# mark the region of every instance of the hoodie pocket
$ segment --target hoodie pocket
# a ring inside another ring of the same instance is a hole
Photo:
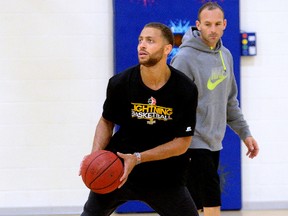
[[[223,105],[217,104],[211,104],[209,105],[202,108],[204,109],[199,109],[197,110],[198,114],[197,117],[196,130],[196,134],[198,134],[206,143],[210,145],[213,144],[218,144],[222,142],[225,133],[226,127],[226,110],[224,110]]]

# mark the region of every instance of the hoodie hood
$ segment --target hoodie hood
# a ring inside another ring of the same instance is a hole
[[[216,47],[213,49],[205,44],[202,40],[200,34],[201,36],[201,32],[195,27],[191,27],[185,34],[182,39],[182,43],[180,46],[180,48],[189,47],[197,50],[203,52],[208,53],[219,54],[220,59],[221,59],[223,70],[226,71],[226,66],[222,53],[222,48],[223,48],[221,39],[217,42]]]
[[[212,53],[216,53],[220,51],[222,46],[222,43],[221,38],[216,45],[215,49],[212,49],[203,42],[200,36],[201,34],[199,30],[198,31],[196,27],[191,27],[184,35],[182,39],[182,45],[181,43],[180,48],[183,47],[191,47],[198,50],[205,52]]]

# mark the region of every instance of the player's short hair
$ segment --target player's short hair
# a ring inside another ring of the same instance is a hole
[[[211,10],[217,9],[217,8],[221,10],[223,14],[223,18],[225,17],[223,8],[216,2],[214,2],[210,1],[206,3],[201,6],[198,11],[198,19],[200,22],[200,17],[201,13],[204,9]]]
[[[149,27],[159,29],[162,33],[163,37],[168,41],[169,45],[170,43],[173,47],[174,45],[174,36],[170,28],[164,24],[157,22],[153,22],[146,24],[144,27],[144,28]]]

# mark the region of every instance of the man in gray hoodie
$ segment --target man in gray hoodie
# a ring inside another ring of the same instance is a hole
[[[235,131],[244,142],[248,149],[247,154],[248,158],[253,158],[258,155],[259,149],[258,144],[251,134],[249,127],[242,114],[237,97],[237,86],[234,75],[233,68],[233,59],[229,50],[223,46],[221,38],[226,27],[227,22],[225,18],[223,9],[216,2],[208,2],[201,7],[198,12],[198,19],[196,22],[196,28],[190,28],[184,35],[179,51],[171,62],[172,66],[182,71],[196,83],[199,92],[198,97],[197,119],[195,132],[193,140],[188,151],[191,160],[188,177],[187,185],[196,205],[199,210],[204,210],[204,216],[220,216],[221,199],[220,182],[218,172],[219,158],[222,147],[222,142],[225,132],[227,124]]]

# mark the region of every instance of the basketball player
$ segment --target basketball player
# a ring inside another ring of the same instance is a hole
[[[118,189],[108,194],[97,194],[91,191],[81,216],[102,216],[111,215],[118,206],[129,200],[140,200],[146,203],[158,213],[163,216],[197,216],[198,212],[184,181],[184,173],[187,167],[189,160],[185,154],[191,142],[196,122],[196,112],[198,92],[195,84],[185,75],[167,64],[167,57],[173,48],[174,40],[171,30],[166,26],[160,23],[150,23],[145,25],[139,36],[138,51],[139,64],[128,69],[114,76],[109,80],[106,99],[104,103],[102,116],[97,125],[93,144],[92,152],[103,149],[115,152],[124,161],[124,173],[120,180],[122,182]],[[113,135],[114,125],[119,125],[120,129]]]

